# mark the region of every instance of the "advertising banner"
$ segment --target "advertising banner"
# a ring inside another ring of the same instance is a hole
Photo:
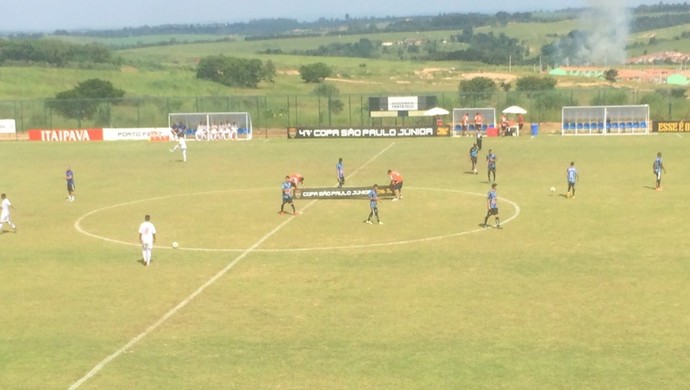
[[[389,138],[412,137],[425,137],[448,136],[448,129],[439,133],[436,128],[431,127],[397,127],[375,128],[312,128],[292,127],[288,128],[287,133],[289,139],[303,139],[326,138]]]
[[[297,199],[363,199],[368,197],[368,194],[372,187],[344,187],[342,188],[297,188],[294,192],[294,197]],[[378,195],[380,199],[389,199],[394,197],[393,192],[386,186],[379,186],[378,191]]]
[[[35,129],[30,129],[28,133],[30,141],[55,142],[80,142],[103,141],[103,129],[55,129],[51,130]]]
[[[148,141],[152,139],[152,137],[157,137],[164,134],[169,139],[171,132],[170,128],[164,127],[166,128],[103,128],[103,141],[117,141],[126,140],[131,141],[133,140]]]
[[[12,134],[16,133],[16,123],[14,119],[0,119],[0,133],[8,134]]]
[[[682,121],[654,121],[652,131],[661,133],[668,132],[690,132],[690,121],[680,120]]]

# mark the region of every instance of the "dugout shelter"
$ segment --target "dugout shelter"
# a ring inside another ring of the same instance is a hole
[[[612,106],[567,106],[562,108],[562,135],[624,135],[649,134],[650,130],[649,105],[614,105]]]
[[[169,121],[168,126],[171,128],[175,127],[178,128],[184,126],[186,136],[194,136],[199,125],[212,126],[216,126],[236,124],[238,137],[239,140],[251,140],[253,135],[251,117],[248,112],[216,112],[212,113],[171,113],[167,116]]]
[[[468,131],[472,132],[481,131],[485,134],[489,128],[497,128],[496,119],[496,108],[453,108],[452,113],[453,130],[451,134],[454,136],[460,135],[462,131],[462,118],[466,112],[469,116],[469,122]],[[481,129],[477,129],[475,125],[474,118],[478,112],[483,118],[483,123]]]

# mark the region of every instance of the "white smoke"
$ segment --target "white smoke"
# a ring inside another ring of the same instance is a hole
[[[585,47],[581,48],[582,52],[578,56],[587,63],[595,65],[612,65],[625,63],[626,57],[626,46],[628,41],[631,16],[630,10],[627,4],[630,0],[588,0],[589,11],[585,13],[581,23],[584,31],[588,36]]]

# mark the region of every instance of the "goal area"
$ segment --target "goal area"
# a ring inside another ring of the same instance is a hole
[[[649,105],[616,105],[614,106],[567,106],[562,108],[562,135],[630,135],[649,134],[650,130]]]
[[[248,112],[215,112],[211,113],[169,113],[168,118],[168,125],[170,128],[183,129],[187,137],[194,137],[199,129],[204,129],[232,127],[236,130],[238,140],[251,140],[253,135],[251,117]]]

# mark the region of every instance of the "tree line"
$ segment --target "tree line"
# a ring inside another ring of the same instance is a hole
[[[19,64],[26,65],[33,65],[38,64],[59,67],[63,67],[73,63],[114,64],[119,64],[121,60],[115,57],[110,49],[103,45],[94,43],[82,45],[74,44],[55,39],[5,40],[0,40],[0,65],[15,65]]]

